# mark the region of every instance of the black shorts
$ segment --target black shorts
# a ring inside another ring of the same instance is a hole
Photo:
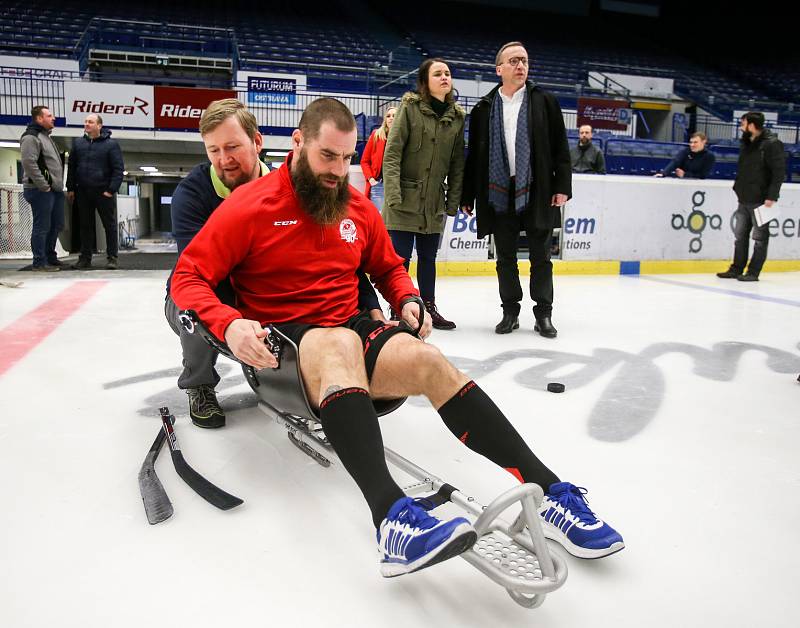
[[[371,380],[378,356],[385,343],[393,336],[399,333],[413,334],[409,326],[402,322],[396,326],[390,326],[380,321],[371,320],[368,313],[364,312],[352,317],[338,328],[352,329],[361,338],[367,377]],[[299,323],[281,323],[273,326],[290,339],[299,347],[303,336],[309,330],[323,327],[318,325]]]

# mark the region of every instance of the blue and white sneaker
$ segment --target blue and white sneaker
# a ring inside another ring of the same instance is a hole
[[[559,482],[551,485],[548,493],[546,493],[539,509],[544,536],[559,543],[571,554],[579,558],[590,559],[600,558],[622,550],[625,546],[621,535],[609,525],[600,519],[591,511],[585,498],[587,490],[567,482]]]
[[[471,548],[477,540],[477,535],[470,522],[461,516],[448,521],[442,521],[430,515],[423,506],[424,501],[406,497],[398,500],[394,503],[377,531],[377,539],[380,556],[380,572],[385,577],[393,577],[417,571],[456,556]]]

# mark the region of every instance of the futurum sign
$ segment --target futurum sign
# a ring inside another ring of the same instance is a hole
[[[248,103],[253,104],[274,104],[293,105],[296,103],[297,81],[292,78],[260,77],[261,76],[248,76]]]

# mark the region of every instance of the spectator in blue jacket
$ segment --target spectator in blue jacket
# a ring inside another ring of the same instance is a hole
[[[77,203],[79,213],[81,248],[79,260],[73,267],[81,270],[90,268],[95,239],[95,210],[99,214],[105,231],[106,239],[107,269],[118,269],[118,241],[116,211],[116,193],[122,182],[124,167],[123,157],[118,143],[110,137],[111,131],[103,128],[102,118],[97,114],[88,114],[84,122],[85,135],[74,139],[70,153],[67,186],[69,201]]]
[[[706,179],[711,173],[715,163],[715,155],[706,148],[707,138],[703,132],[695,132],[690,138],[688,147],[679,151],[661,172],[653,175],[657,177],[668,176],[674,172],[677,177],[685,178]]]

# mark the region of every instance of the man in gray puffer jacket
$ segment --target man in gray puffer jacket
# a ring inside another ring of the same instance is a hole
[[[31,205],[33,218],[31,245],[33,256],[32,270],[36,272],[46,272],[59,271],[62,264],[57,258],[55,247],[58,235],[64,224],[63,165],[59,152],[50,135],[55,125],[55,117],[46,106],[37,105],[31,110],[32,120],[20,140],[22,166],[24,171],[23,194],[26,201]]]

